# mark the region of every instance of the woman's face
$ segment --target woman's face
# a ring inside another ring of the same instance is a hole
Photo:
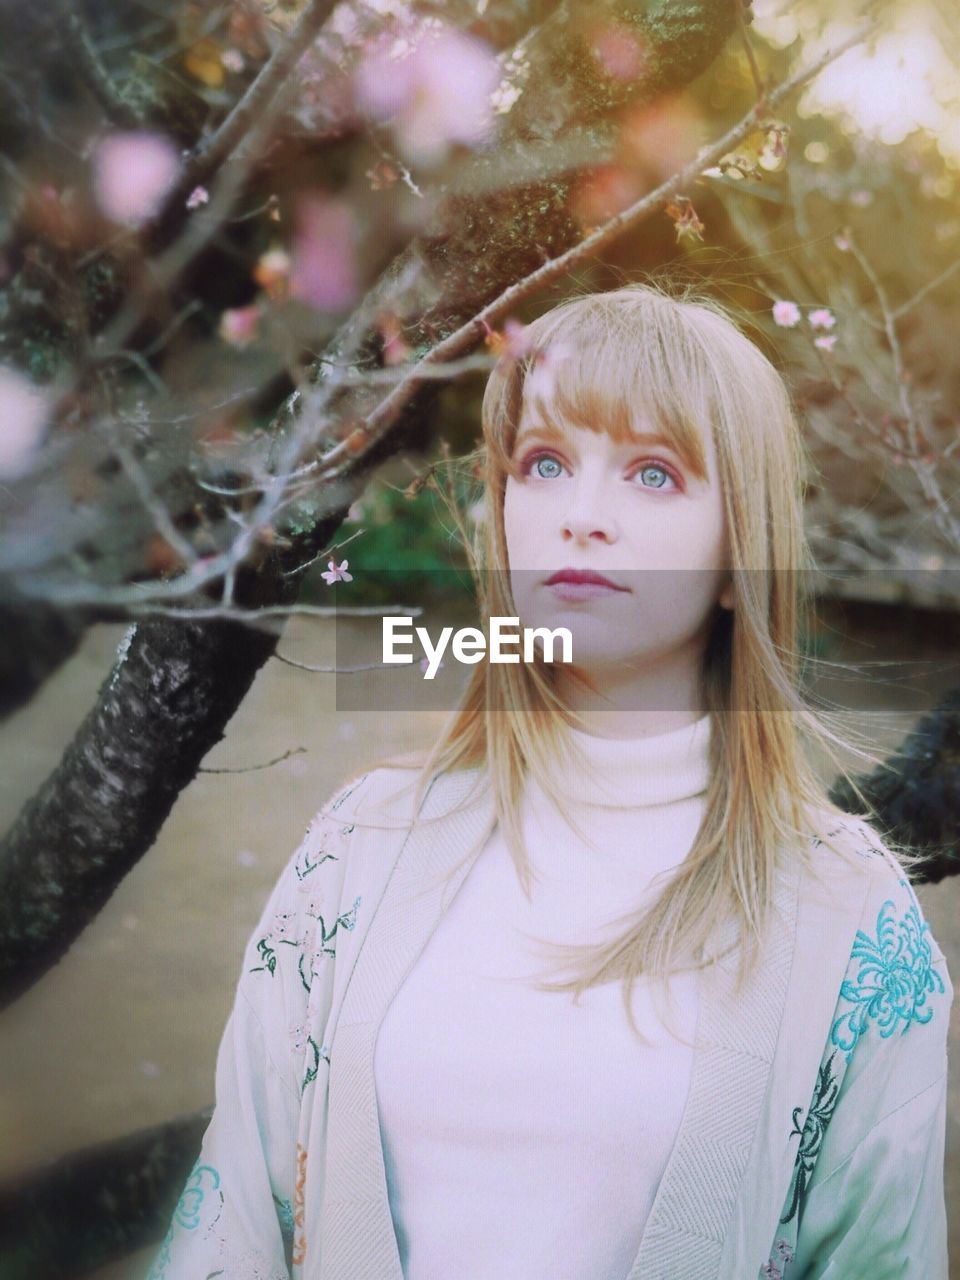
[[[650,423],[639,413],[635,428],[638,440],[617,444],[607,433],[576,428],[568,433],[534,417],[524,405],[513,454],[522,478],[507,477],[504,502],[504,520],[512,591],[522,625],[570,628],[574,665],[601,676],[607,668],[664,679],[667,689],[696,674],[715,604],[733,607],[724,518],[714,445],[707,432],[707,480],[699,480],[664,441],[657,441]],[[607,583],[576,582],[577,571],[603,575]],[[569,581],[550,579],[565,570],[573,571]]]

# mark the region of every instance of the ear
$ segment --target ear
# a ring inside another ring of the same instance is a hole
[[[724,587],[718,599],[719,606],[732,611],[734,607],[734,586],[732,577]]]

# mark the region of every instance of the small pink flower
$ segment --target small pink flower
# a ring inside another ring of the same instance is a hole
[[[219,328],[220,336],[231,345],[240,348],[247,346],[256,338],[260,314],[259,309],[254,303],[244,308],[228,309],[222,313]]]
[[[546,402],[550,401],[554,393],[555,380],[559,364],[568,358],[571,353],[569,343],[554,342],[536,353],[524,383],[524,395],[539,397]]]
[[[797,325],[801,319],[801,314],[796,302],[781,300],[774,304],[772,311],[774,321],[778,326],[791,328]]]
[[[371,41],[353,83],[357,109],[374,120],[391,122],[401,150],[409,160],[430,165],[445,159],[449,143],[478,144],[490,141],[494,126],[491,96],[502,76],[494,51],[486,41],[452,28],[422,25],[399,39],[392,33]]]
[[[321,194],[304,198],[298,207],[290,271],[290,294],[319,309],[333,311],[345,309],[353,303],[359,293],[359,278],[354,237],[354,212],[345,200]]]
[[[851,249],[851,244],[848,238],[841,234],[839,234],[834,237],[834,245],[839,252],[849,252]]]
[[[503,328],[503,333],[505,340],[505,347],[510,356],[515,359],[520,359],[532,349],[533,342],[529,335],[527,326],[512,318],[505,320]]]
[[[242,53],[238,50],[231,48],[224,51],[220,56],[220,60],[223,68],[232,73],[239,73],[243,71],[245,65],[245,61]]]
[[[336,565],[335,560],[331,558],[328,562],[328,570],[321,573],[322,578],[331,586],[340,581],[348,582],[353,580],[353,575],[347,572],[348,564],[348,560],[345,559],[340,565]]]
[[[623,27],[615,25],[605,28],[599,32],[594,40],[592,51],[603,69],[609,77],[626,82],[634,79],[639,75],[646,60],[642,47],[634,35]]]
[[[832,311],[826,308],[819,308],[810,312],[808,318],[809,323],[812,328],[829,330],[835,326],[836,319]]]
[[[187,198],[185,203],[187,209],[194,210],[209,203],[209,192],[204,186],[198,185],[193,190]]]
[[[108,135],[97,145],[94,157],[94,192],[101,210],[115,222],[139,225],[154,215],[177,180],[181,163],[177,148],[164,136],[157,133],[133,131]]]
[[[270,930],[270,936],[275,940],[288,940],[293,923],[293,918],[290,912],[277,911]]]
[[[814,338],[814,346],[822,350],[832,352],[837,341],[837,335],[825,335]]]

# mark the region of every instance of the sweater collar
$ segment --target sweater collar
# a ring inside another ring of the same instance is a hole
[[[692,724],[648,737],[628,739],[601,737],[570,727],[565,728],[571,750],[554,761],[551,773],[565,799],[572,805],[623,808],[666,804],[698,795],[706,791],[709,783],[709,746],[711,718],[709,712]]]

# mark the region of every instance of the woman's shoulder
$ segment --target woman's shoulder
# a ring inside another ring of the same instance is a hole
[[[328,797],[311,819],[308,828],[331,823],[342,823],[347,820],[372,819],[377,816],[400,815],[406,813],[411,821],[413,816],[413,802],[420,770],[413,766],[374,765],[347,777]]]
[[[808,810],[808,830],[809,866],[816,878],[824,880],[833,888],[861,886],[881,892],[906,883],[909,889],[909,869],[889,846],[875,826],[865,818],[829,809]]]
[[[874,824],[865,818],[822,810],[817,812],[811,831],[809,868],[812,874],[807,880],[808,892],[823,894],[845,908],[851,900],[861,902],[855,946],[872,945],[878,954],[912,955],[920,963],[945,969],[944,955],[930,929],[912,882],[912,859],[893,852]]]

